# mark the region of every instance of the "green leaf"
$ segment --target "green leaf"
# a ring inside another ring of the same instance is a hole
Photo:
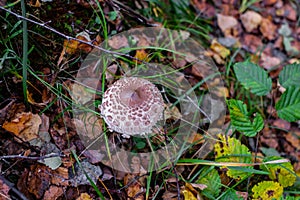
[[[285,88],[286,88],[290,86],[299,86],[300,82],[300,64],[289,64],[291,65],[286,65],[280,73],[279,76],[279,81],[281,85]]]
[[[202,172],[200,173],[199,178],[196,182],[196,183],[201,184],[203,184],[207,186],[202,192],[205,196],[211,199],[214,199],[220,194],[221,190],[221,180],[217,170],[214,168],[209,167],[211,166],[207,166],[205,167],[204,167]]]
[[[237,78],[246,89],[251,89],[251,92],[259,96],[261,96],[265,95],[269,93],[272,87],[272,82],[270,76],[269,78],[267,72],[256,64],[246,61],[244,62],[240,62],[236,63],[233,67]]]
[[[230,113],[231,123],[239,132],[243,132],[246,136],[252,137],[256,135],[257,133],[258,132],[262,130],[264,126],[263,117],[258,113],[253,114],[255,115],[253,122],[251,122],[247,109],[246,104],[239,100],[236,100],[232,99],[228,101],[228,105]]]
[[[251,163],[251,153],[250,153],[248,148],[244,145],[242,145],[240,141],[234,138],[229,138],[231,137],[226,138],[225,136],[220,134],[219,139],[214,146],[215,157],[217,162],[221,162],[240,163]],[[226,174],[230,177],[238,180],[243,179],[249,176],[253,171],[249,170],[253,168],[252,166],[243,167],[244,169],[231,167],[225,166],[221,167],[224,168],[228,169]]]
[[[281,97],[279,101],[276,103],[275,107],[277,111],[277,113],[280,118],[290,122],[296,121],[300,119],[300,87],[290,86],[292,87],[288,87]]]

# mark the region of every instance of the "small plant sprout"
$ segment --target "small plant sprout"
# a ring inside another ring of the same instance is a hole
[[[105,92],[103,98],[102,103],[99,107],[102,115],[110,130],[118,132],[123,134],[123,137],[128,137],[136,135],[144,135],[150,133],[152,128],[158,121],[162,119],[163,112],[164,108],[164,104],[162,96],[158,88],[148,80],[142,78],[132,77],[125,77],[115,82],[111,87],[109,87]]]

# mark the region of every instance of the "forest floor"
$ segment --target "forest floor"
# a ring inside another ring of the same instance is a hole
[[[184,0],[145,1],[141,0],[123,1],[109,0],[45,1],[41,0],[19,1],[0,0],[0,194],[0,199],[75,199],[79,200],[98,199],[184,199],[188,200],[209,199],[300,199],[300,5],[299,1],[268,0],[252,1],[218,0],[214,1]],[[164,122],[157,129],[158,133],[149,138],[135,137],[125,138],[115,131],[109,131],[99,109],[105,90],[122,77],[132,73],[153,81],[161,92],[165,103]],[[188,84],[185,92],[189,99],[176,93],[176,87],[186,80]],[[99,68],[92,59],[95,55],[104,59]],[[194,114],[194,119],[185,119],[185,112]],[[174,152],[163,148],[175,143]],[[155,67],[148,63],[156,63],[167,67]],[[168,153],[174,153],[170,163]],[[196,102],[196,109],[189,108]],[[162,41],[160,35],[169,38]],[[158,158],[152,156],[151,152],[155,152]],[[180,34],[180,42],[175,39]]]

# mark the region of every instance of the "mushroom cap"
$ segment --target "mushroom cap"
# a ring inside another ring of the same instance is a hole
[[[121,133],[126,137],[134,135],[144,135],[151,132],[152,127],[160,120],[161,120],[164,108],[164,104],[162,96],[160,92],[156,86],[146,79],[134,77],[127,77],[121,79],[117,81],[106,90],[103,97],[102,103],[99,108],[104,119],[107,124],[109,129]]]

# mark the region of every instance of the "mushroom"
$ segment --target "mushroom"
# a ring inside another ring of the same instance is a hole
[[[161,120],[164,108],[164,104],[162,96],[160,92],[156,86],[146,79],[134,77],[126,77],[117,81],[106,90],[103,97],[102,103],[99,108],[104,119],[107,124],[109,129],[123,134],[124,137],[127,137],[135,135],[144,135],[151,132],[151,130],[156,123]]]

